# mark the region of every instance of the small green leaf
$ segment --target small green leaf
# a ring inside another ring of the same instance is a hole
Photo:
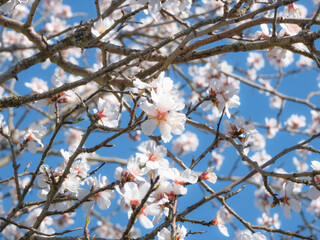
[[[78,118],[74,121],[73,120],[72,124],[75,124],[85,120],[84,118],[80,117]]]

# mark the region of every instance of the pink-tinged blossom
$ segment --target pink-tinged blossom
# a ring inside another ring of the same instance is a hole
[[[286,6],[284,11],[282,15],[282,17],[289,18],[302,18],[306,17],[307,13],[307,8],[306,10],[305,6],[298,4],[292,3]]]
[[[256,133],[252,135],[250,140],[252,141],[251,144],[251,149],[252,151],[261,150],[265,148],[266,146],[265,137],[261,134],[258,132],[256,132]]]
[[[173,6],[176,7],[178,2],[178,8],[182,14],[187,15],[187,14],[189,11],[191,7],[192,3],[192,1],[190,0],[182,0],[178,1],[174,0],[168,0],[163,4],[163,8],[172,8]]]
[[[73,174],[81,180],[85,179],[87,177],[88,173],[89,169],[90,171],[90,165],[89,167],[88,163],[86,159],[80,159],[82,160],[77,160],[73,162],[72,166],[71,166],[69,175],[71,175]]]
[[[274,118],[265,118],[265,121],[268,132],[267,130],[267,138],[271,138],[270,139],[274,137],[279,130],[279,129],[281,126],[282,125],[278,124],[277,120]]]
[[[292,52],[285,49],[279,48],[281,47],[272,47],[274,48],[270,48],[267,53],[266,53],[269,58],[269,61],[270,65],[274,66],[277,70],[282,67],[288,67],[294,61],[294,57]]]
[[[202,0],[203,5],[199,6],[196,5],[195,8],[196,15],[197,14],[201,15],[208,12],[208,9],[213,10],[217,16],[222,16],[223,14],[223,6],[224,6],[222,2],[220,1]]]
[[[68,145],[68,149],[71,150],[75,150],[78,146],[82,138],[83,132],[79,130],[71,128],[67,130],[69,131],[64,132],[65,140]]]
[[[92,110],[94,111],[94,115],[93,115],[98,121],[101,125],[108,127],[113,128],[118,126],[118,111],[115,105],[111,104],[110,102],[105,100],[101,98],[99,98],[98,103],[98,110],[96,109]]]
[[[123,199],[123,203],[126,205],[122,207],[126,207],[128,212],[128,218],[130,218],[133,212],[140,204],[142,200],[150,189],[150,184],[147,182],[142,183],[139,187],[135,182],[127,182],[123,187],[121,190],[117,189],[120,195],[122,195]],[[143,206],[138,215],[139,220],[142,226],[147,229],[153,228],[153,226],[154,226],[152,222],[147,216],[148,215],[156,216],[162,213],[162,211],[159,205],[154,203],[152,204],[147,204]]]
[[[246,123],[244,117],[240,116],[241,117],[236,116],[233,124],[229,119],[226,119],[223,123],[224,128],[228,134],[232,137],[239,139],[240,142],[245,145],[252,143],[254,136],[257,132],[257,131],[252,123]]]
[[[141,129],[143,133],[150,136],[158,124],[162,139],[164,142],[168,142],[174,137],[170,134],[180,135],[184,130],[186,118],[185,114],[177,112],[183,109],[184,105],[183,103],[174,101],[170,95],[166,94],[162,94],[158,95],[153,91],[151,93],[153,103],[149,103],[148,101],[143,102],[140,107],[148,115],[148,119],[141,124]]]
[[[193,171],[191,169],[187,169],[181,172],[175,168],[169,168],[165,173],[166,177],[169,179],[173,180],[175,184],[177,184],[181,185],[184,183],[188,183],[193,184],[197,183],[198,179],[198,175]]]
[[[44,218],[39,227],[38,230],[41,232],[49,234],[53,234],[55,231],[51,228],[47,228],[50,227],[52,224],[53,226],[53,221],[52,217],[48,216]],[[41,208],[36,208],[36,209],[29,213],[27,217],[24,221],[26,225],[31,227],[36,221],[39,215],[41,214],[42,210]]]
[[[267,239],[263,234],[259,233],[255,233],[253,234],[249,232],[241,232],[238,238],[236,239],[243,240],[267,240]]]
[[[285,101],[281,98],[275,95],[274,95],[270,97],[269,100],[270,101],[269,106],[273,109],[280,109],[283,104],[283,101]]]
[[[87,201],[82,204],[82,209],[87,213],[85,214],[89,215],[93,208],[95,203],[96,202],[98,206],[101,210],[104,210],[109,208],[111,204],[111,199],[112,201],[115,197],[115,193],[111,190],[103,190],[105,191],[100,191],[96,193],[88,198],[89,201]],[[79,189],[78,193],[78,197],[80,200],[82,199],[92,192],[104,187],[106,187],[109,183],[107,178],[108,177],[99,175],[99,176],[98,180],[96,177],[91,177],[87,178],[86,182],[88,183],[89,187],[90,190],[84,189]]]
[[[250,52],[248,57],[247,58],[247,62],[249,66],[255,68],[253,69],[259,70],[263,68],[265,64],[262,54],[255,52]]]
[[[320,191],[315,187],[313,186],[308,190],[307,195],[309,199],[314,200],[318,199],[320,196]],[[311,161],[311,166],[314,171],[320,171],[320,162],[318,161]],[[314,178],[315,184],[319,185],[320,183],[320,175],[315,175]]]
[[[169,202],[173,203],[177,196],[184,195],[187,193],[187,188],[184,187],[180,184],[171,183],[167,181],[162,181],[161,180],[160,185],[156,190],[153,196],[155,197],[155,201],[159,204],[163,204],[167,202]]]
[[[235,87],[236,86],[230,84],[226,86],[224,85],[222,81],[215,79],[210,80],[210,85],[208,91],[208,95],[210,99],[210,100],[205,101],[201,104],[202,110],[206,111],[213,108],[217,108],[220,116],[224,108],[225,109],[225,113],[229,119],[231,115],[229,111],[229,108],[235,108],[239,106],[240,105],[239,96],[237,95],[239,91],[239,89]]]
[[[319,132],[320,132],[320,113],[319,111],[311,110],[311,121],[309,125],[308,124],[308,128],[307,132],[310,132],[311,134],[315,134]]]
[[[48,85],[47,87],[47,82],[39,78],[35,77],[34,76],[31,80],[31,83],[27,82],[25,84],[26,87],[30,88],[33,93],[39,93],[37,94],[43,93],[49,90]]]
[[[211,222],[212,225],[216,225],[217,226],[219,230],[224,236],[229,237],[228,229],[226,228],[225,223],[225,218],[224,220],[225,214],[223,213],[222,212],[221,208],[220,208],[215,219],[214,218]]]
[[[192,151],[192,152],[196,151],[197,148],[199,144],[199,141],[197,135],[194,133],[188,131],[184,133],[179,137],[173,141],[173,144],[172,148],[173,152],[177,153],[180,155],[184,155]]]
[[[271,90],[270,91],[273,89],[272,85],[271,85],[269,80],[264,80],[266,79],[259,78],[258,82],[259,80],[259,82],[262,86],[263,87],[267,90]],[[267,91],[259,90],[259,93],[263,93],[267,96],[268,96],[271,94]]]
[[[107,17],[103,19],[100,19],[94,23],[93,27],[91,29],[92,34],[97,37],[98,37],[107,30],[110,31],[100,40],[103,42],[108,42],[112,40],[117,36],[118,32],[114,29],[110,29],[114,23],[114,20],[111,19]]]
[[[28,47],[34,46],[32,42],[24,35],[15,31],[8,31],[4,30],[2,34],[3,47],[12,47],[12,45],[21,45],[25,46],[25,48],[20,50],[13,51],[13,54],[18,60],[30,57],[34,54],[35,50]]]
[[[43,10],[44,10],[46,14],[50,14],[49,13],[57,17],[66,19],[72,17],[73,15],[71,11],[71,7],[68,5],[66,5],[62,4],[62,2],[58,0],[43,0],[42,2],[43,6]]]
[[[137,2],[143,5],[146,5],[144,4],[148,3],[148,10],[151,15],[154,19],[157,19],[156,14],[158,14],[162,7],[162,4],[160,0],[134,0]]]
[[[289,118],[285,123],[286,127],[289,131],[294,132],[300,129],[301,128],[306,126],[306,120],[305,116],[302,115],[300,116],[296,114],[294,114],[289,117]]]
[[[280,200],[283,207],[283,212],[284,216],[288,219],[292,218],[291,217],[290,209],[291,209],[297,213],[301,211],[301,203],[291,196],[294,188],[294,183],[290,182],[285,182],[282,187],[280,194]]]
[[[312,200],[308,208],[307,207],[307,211],[311,213],[311,214],[315,214],[319,216],[320,212],[320,203],[319,199],[315,200]]]
[[[19,231],[18,227],[16,225],[10,224],[9,225],[8,224],[2,232],[2,235],[7,237],[10,240],[16,240],[22,238],[23,234],[21,231]]]
[[[130,174],[131,175],[136,179],[140,181],[145,181],[145,180],[142,176],[148,173],[149,171],[149,169],[145,167],[140,167],[141,161],[139,157],[138,156],[134,158],[133,156],[130,156],[127,163],[127,168]]]
[[[270,33],[269,28],[267,24],[261,24],[260,27],[261,27],[261,31],[257,31],[254,35],[255,35],[255,38],[262,39],[268,39],[271,35],[271,31]]]
[[[57,94],[56,94],[50,98],[46,99],[43,99],[35,102],[35,106],[40,108],[42,107],[49,106],[49,111],[48,111],[50,115],[55,114],[56,110],[56,104],[62,104],[69,103],[75,101],[75,96],[76,96],[72,90],[67,90],[69,91],[63,91]]]
[[[299,25],[293,24],[280,24],[280,25],[282,28],[278,35],[281,39],[283,37],[296,35],[301,31],[301,27],[297,26]]]
[[[222,220],[226,223],[230,223],[232,222],[234,217],[225,207],[226,206],[223,206],[219,208],[219,215],[221,219],[224,219]]]
[[[77,214],[74,212],[72,213],[65,213],[61,215],[54,219],[54,225],[59,229],[65,228],[73,224],[74,224],[75,220],[72,218]]]
[[[296,66],[299,67],[309,67],[313,65],[314,60],[310,58],[303,55],[300,55],[299,59],[296,63]]]
[[[183,226],[177,226],[175,230],[175,234],[174,239],[179,240],[184,240],[184,239],[187,235],[187,229]],[[164,228],[160,231],[159,231],[157,235],[158,239],[159,240],[172,240],[171,233],[171,231],[166,228]]]
[[[169,163],[167,159],[165,159],[165,157],[167,153],[167,151],[165,147],[161,145],[157,146],[155,142],[151,140],[148,141],[144,142],[143,142],[138,146],[138,150],[142,153],[136,153],[136,156],[140,158],[141,163],[145,163],[146,167],[153,170],[161,168],[166,168],[166,170],[169,166]]]
[[[260,225],[264,226],[268,228],[272,228],[279,229],[281,225],[281,222],[279,220],[279,215],[276,213],[274,213],[273,217],[266,213],[262,213],[262,217],[257,218],[257,223]]]
[[[157,78],[150,83],[145,83],[138,79],[133,80],[133,85],[137,88],[141,90],[146,89],[150,91],[152,91],[152,90],[158,95],[164,94],[168,94],[167,96],[173,99],[174,101],[183,103],[184,99],[181,97],[181,93],[178,87],[179,84],[174,84],[173,80],[169,77],[165,77],[165,72],[161,72]]]
[[[251,160],[255,162],[260,166],[261,166],[269,160],[271,159],[271,156],[267,153],[265,149],[261,150],[263,151],[257,152],[251,157]]]
[[[41,165],[40,169],[40,173],[41,174],[37,175],[36,179],[38,187],[43,188],[49,188],[49,184],[51,180],[52,179],[56,179],[59,177],[60,173],[60,171],[55,170],[51,170],[49,166],[44,164],[45,165]]]
[[[4,4],[0,6],[0,13],[5,14],[3,15],[7,15],[11,14],[16,6],[21,3],[26,3],[30,0],[10,0]]]
[[[262,212],[266,212],[268,213],[272,202],[271,201],[271,196],[266,190],[264,187],[260,187],[260,188],[256,190],[254,194],[255,194],[254,205]]]
[[[253,68],[251,68],[247,70],[246,75],[251,81],[255,81],[257,78],[257,70]]]
[[[130,218],[131,213],[136,209],[149,190],[150,188],[150,183],[146,182],[144,182],[139,185],[137,183],[133,182],[128,182],[124,184],[124,185],[121,189],[117,188],[118,193],[123,197],[124,203],[125,204],[130,207],[131,210],[129,210],[130,214],[129,212],[128,214]]]
[[[124,183],[133,181],[135,180],[135,176],[132,175],[128,169],[124,169],[121,167],[117,167],[114,173],[114,178],[124,184]]]
[[[50,21],[46,22],[44,27],[44,31],[48,34],[56,34],[62,31],[68,27],[67,24],[66,20],[60,18],[55,16],[50,16]]]
[[[202,173],[198,173],[199,176],[199,180],[202,181],[206,180],[212,183],[216,183],[217,179],[217,177],[215,173],[213,172],[214,166],[210,167],[203,172]]]
[[[295,166],[298,172],[305,172],[307,171],[309,167],[307,163],[303,160],[298,160],[298,158],[294,157],[293,158],[293,163]]]
[[[218,153],[214,151],[212,151],[211,156],[212,154],[212,159],[210,161],[211,163],[215,163],[216,164],[215,167],[217,171],[219,171],[224,160],[224,156],[219,153]]]
[[[33,153],[37,153],[36,144],[37,142],[42,148],[43,146],[41,139],[46,133],[46,129],[44,126],[32,124],[25,132],[24,130],[24,136],[22,141],[18,146],[18,150],[21,151],[25,150],[26,148],[29,152]]]

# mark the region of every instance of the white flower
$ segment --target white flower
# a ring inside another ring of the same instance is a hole
[[[217,79],[212,79],[210,82],[210,86],[208,90],[208,94],[210,98],[211,99],[206,101],[201,104],[201,106],[205,112],[206,111],[215,107],[218,109],[219,114],[220,116],[222,112],[225,107],[225,113],[229,119],[231,115],[229,111],[229,108],[235,108],[239,106],[240,105],[239,96],[237,95],[239,91],[240,90],[233,85],[232,84],[224,85],[222,81]]]
[[[148,173],[149,169],[145,167],[140,167],[140,159],[141,158],[137,157],[130,156],[130,157],[127,163],[127,168],[131,175],[138,180],[142,181],[146,181],[145,180],[142,176]]]
[[[46,133],[46,129],[44,126],[40,125],[31,124],[30,126],[24,134],[24,140],[18,145],[18,149],[19,151],[23,151],[24,149],[28,149],[28,151],[32,153],[36,153],[37,152],[36,147],[36,143],[38,143],[42,148],[43,146],[41,139],[45,134]]]
[[[248,65],[252,67],[257,70],[259,70],[263,68],[265,64],[262,54],[255,52],[249,52],[249,57],[248,55],[247,61]]]
[[[299,116],[296,114],[294,114],[290,116],[290,117],[285,123],[286,126],[289,131],[293,131],[299,130],[299,128],[307,126],[306,125],[306,120],[305,116]]]
[[[148,3],[148,10],[150,14],[151,14],[154,19],[156,19],[156,14],[161,10],[162,6],[161,1],[159,0],[135,0],[139,3],[144,5],[144,4]]]
[[[182,184],[187,182],[188,183],[194,184],[197,183],[198,179],[198,175],[193,171],[190,169],[185,169],[184,171],[180,172],[175,168],[171,168],[166,170],[165,174],[167,178],[173,180],[175,184],[177,184],[182,185]]]
[[[265,149],[264,148],[261,152],[257,152],[251,157],[252,161],[253,161],[257,162],[259,166],[263,165],[265,163],[272,158],[271,157],[268,153],[267,153]]]
[[[43,93],[49,90],[48,85],[47,87],[47,82],[39,78],[35,77],[34,76],[31,80],[31,83],[27,82],[25,84],[26,87],[30,88],[32,92],[37,93]]]
[[[217,226],[219,230],[224,236],[229,237],[228,229],[225,226],[225,219],[222,218],[226,215],[222,214],[222,211],[220,211],[220,208],[217,214],[216,218],[211,221],[212,225],[216,225]]]
[[[74,219],[72,219],[75,215],[76,213],[74,212],[72,213],[65,213],[54,219],[54,225],[59,229],[65,228],[75,223]]]
[[[224,156],[221,155],[221,154],[214,151],[212,151],[211,156],[212,154],[212,159],[209,161],[215,163],[216,165],[216,170],[219,171],[224,160]]]
[[[171,132],[176,135],[180,135],[184,130],[184,126],[186,119],[185,114],[176,112],[184,109],[184,104],[180,102],[176,102],[172,99],[170,95],[166,94],[162,94],[158,95],[153,91],[151,93],[152,99],[154,103],[152,104],[147,101],[143,102],[141,106],[140,106],[143,111],[147,114],[149,118],[141,124],[141,129],[144,134],[150,136],[158,124],[161,136],[164,142],[169,142],[172,138]]]
[[[94,23],[93,27],[91,29],[92,34],[97,37],[98,37],[107,30],[109,30],[112,26],[114,23],[115,22],[111,19],[107,17],[103,19],[100,19]],[[101,40],[103,42],[108,42],[115,38],[117,35],[118,34],[116,30],[115,29],[111,29]]]
[[[90,201],[87,201],[82,204],[82,209],[85,210],[86,214],[89,215],[94,206],[95,202],[97,202],[98,207],[103,210],[109,208],[111,204],[111,200],[115,199],[115,195],[113,191],[109,190],[105,190],[103,191],[99,191],[89,198]],[[84,189],[79,189],[78,194],[78,199],[82,199],[93,191],[97,190],[104,187],[108,185],[108,180],[106,176],[103,176],[99,175],[99,180],[95,177],[91,177],[87,178],[86,182],[88,183],[90,190]]]
[[[167,159],[165,159],[166,153],[167,155],[167,151],[165,147],[161,145],[157,146],[155,142],[151,140],[145,142],[143,142],[138,146],[138,150],[142,152],[143,153],[136,153],[136,154],[140,159],[141,162],[146,164],[146,166],[150,169],[167,168],[169,167],[169,163]]]
[[[53,220],[52,217],[48,216],[44,218],[39,227],[38,230],[45,233],[52,233],[54,232],[53,229],[51,229],[47,228],[53,224]],[[27,226],[32,226],[36,221],[38,216],[41,214],[42,210],[41,208],[36,208],[36,209],[29,213],[27,217],[24,221]]]
[[[69,150],[75,150],[78,146],[81,140],[83,132],[79,130],[70,128],[67,132],[64,133],[65,139],[66,143],[67,142]]]
[[[176,236],[175,234],[174,239],[180,240],[184,240],[187,234],[187,229],[183,226],[177,226],[176,229]],[[159,240],[172,240],[171,235],[171,231],[166,228],[164,228],[160,231],[159,231],[157,235],[158,239]]]
[[[262,31],[258,31],[254,34],[256,38],[262,39],[266,39],[270,37],[271,33],[270,32],[267,24],[261,24],[260,26]]]
[[[214,166],[210,167],[202,173],[199,174],[199,179],[202,180],[206,180],[212,183],[216,183],[217,179],[217,177],[215,173],[213,172]]]
[[[305,161],[301,160],[300,162],[296,157],[293,157],[293,163],[295,166],[298,172],[303,172],[307,171],[309,166],[308,165]]]
[[[307,14],[307,8],[306,10],[305,6],[299,4],[291,3],[285,7],[285,11],[284,11],[282,16],[286,18],[304,18]]]
[[[17,5],[22,2],[22,3],[26,3],[30,0],[10,0],[4,4],[0,6],[0,13],[3,13],[5,15],[11,14],[16,5]]]
[[[125,183],[122,189],[116,188],[119,193],[123,198],[121,203],[125,205],[121,206],[126,209],[128,212],[128,218],[130,218],[134,210],[140,205],[141,201],[146,195],[150,188],[150,183],[146,182],[143,182],[139,187],[136,183],[132,182],[129,182]],[[151,215],[156,216],[162,213],[162,210],[158,204],[151,204],[147,205],[144,205],[139,213],[138,217],[142,226],[147,229],[153,228],[153,224],[151,220],[147,217],[147,215]]]
[[[311,213],[311,214],[315,214],[319,215],[320,211],[320,202],[317,198],[317,200],[312,200],[308,208],[307,207],[307,211]]]
[[[99,98],[98,103],[98,110],[94,109],[94,117],[96,117],[101,124],[107,127],[113,128],[118,126],[118,111],[116,106],[110,103],[110,102],[103,99]]]
[[[296,212],[300,212],[301,210],[301,203],[295,199],[289,196],[292,194],[294,187],[294,183],[290,182],[285,182],[282,187],[280,194],[280,199],[282,203],[283,207],[283,213],[286,218],[291,218],[291,216],[290,209],[291,209]]]
[[[269,63],[277,69],[279,69],[279,67],[286,67],[290,65],[294,60],[293,53],[285,49],[276,46],[276,47],[269,48],[269,49],[266,54],[269,58]]]
[[[238,138],[241,143],[245,145],[252,143],[257,132],[253,124],[249,123],[247,124],[244,118],[245,117],[239,116],[241,117],[236,116],[233,124],[230,120],[226,119],[223,123],[224,128],[227,132],[227,133],[233,137]]]
[[[252,235],[251,233],[247,232],[241,232],[239,238],[239,240],[267,240],[267,239],[263,234],[259,233],[255,233]]]
[[[179,3],[179,9],[182,14],[186,14],[188,13],[190,8],[191,8],[192,2],[191,0],[182,0],[178,1],[174,0],[168,0],[163,4],[163,8],[169,8],[177,5],[175,4],[178,3]]]
[[[313,186],[308,190],[307,195],[309,199],[314,200],[318,199],[320,196],[320,191],[316,188]],[[311,166],[315,172],[320,170],[320,162],[318,161],[311,161],[312,165]],[[320,175],[317,175],[314,177],[315,183],[319,185],[320,181]]]
[[[274,217],[269,216],[269,214],[265,213],[263,213],[262,216],[257,219],[257,223],[260,225],[267,226],[265,227],[272,228],[273,225],[276,229],[279,229],[281,225],[281,223],[278,218],[279,218],[279,216],[276,212],[273,216]]]
[[[282,105],[283,101],[282,98],[279,97],[275,95],[271,96],[269,99],[270,101],[269,106],[273,109],[280,109]],[[280,128],[280,125],[279,126]]]
[[[173,152],[177,153],[180,155],[184,155],[192,151],[195,152],[199,144],[199,141],[196,134],[191,132],[187,131],[178,138],[173,141],[173,147],[172,145],[173,151]]]
[[[268,138],[273,138],[279,130],[279,129],[281,126],[282,125],[278,124],[277,120],[274,118],[269,118],[271,119],[265,118],[265,120],[266,126],[268,130],[267,135]]]
[[[265,212],[269,212],[270,204],[271,206],[271,201],[268,199],[271,197],[269,193],[268,193],[264,187],[260,187],[260,188],[256,190],[254,194],[255,194],[254,204],[260,211]]]

